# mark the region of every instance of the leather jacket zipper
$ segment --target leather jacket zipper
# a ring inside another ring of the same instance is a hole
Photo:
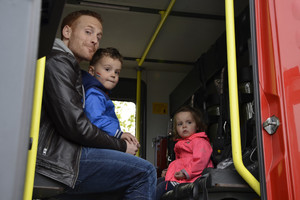
[[[77,167],[77,169],[76,172],[77,170],[74,181],[72,185],[73,189],[75,186],[76,182],[78,178],[79,172],[79,167],[82,151],[82,147],[80,147],[79,153],[76,160],[77,160],[76,164],[75,164]]]
[[[54,133],[54,131],[51,131],[50,136],[49,134],[48,141],[46,143],[45,147],[43,149],[42,153],[45,157],[46,155],[52,140]]]

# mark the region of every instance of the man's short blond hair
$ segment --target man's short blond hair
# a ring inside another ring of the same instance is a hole
[[[101,15],[93,11],[87,10],[78,10],[80,11],[75,11],[67,15],[63,20],[61,26],[61,39],[63,39],[63,34],[62,32],[64,27],[67,25],[71,27],[75,20],[76,21],[79,17],[84,16],[90,16],[96,18],[102,25],[103,19],[102,21]]]

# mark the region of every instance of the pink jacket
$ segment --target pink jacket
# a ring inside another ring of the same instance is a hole
[[[167,181],[175,181],[180,183],[193,182],[201,176],[203,170],[208,167],[213,167],[213,164],[211,160],[212,148],[210,144],[209,140],[205,132],[200,132],[194,134],[187,138],[183,139],[179,139],[174,148],[175,153],[177,158],[169,165],[165,179]],[[181,171],[186,174],[187,179],[177,180],[174,176],[175,172],[179,172],[177,171]]]

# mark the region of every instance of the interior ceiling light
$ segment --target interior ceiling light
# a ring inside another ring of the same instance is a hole
[[[89,6],[101,8],[112,9],[116,10],[120,10],[129,11],[130,9],[129,7],[117,5],[109,4],[100,3],[88,1],[82,1],[81,0],[80,5]]]

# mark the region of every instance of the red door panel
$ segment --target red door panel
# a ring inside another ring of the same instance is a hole
[[[260,92],[261,108],[261,115],[262,123],[268,118],[274,115],[278,117],[281,123],[275,134],[271,135],[262,129],[264,157],[265,163],[266,189],[268,199],[300,199],[300,192],[296,190],[300,183],[300,175],[299,171],[300,161],[300,75],[299,71],[300,61],[300,1],[294,0],[265,0],[267,1],[255,0],[256,12],[257,55],[258,60]]]

